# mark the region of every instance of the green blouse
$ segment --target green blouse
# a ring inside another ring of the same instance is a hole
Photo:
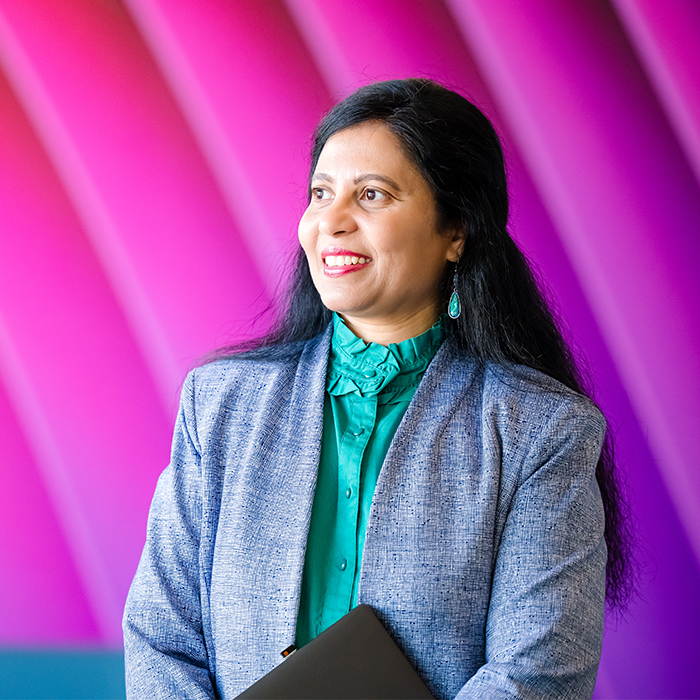
[[[377,480],[390,443],[424,373],[443,341],[445,333],[441,320],[420,336],[387,346],[366,342],[354,335],[338,315],[334,314],[334,327],[328,364],[320,461],[308,536],[296,633],[296,647],[303,646],[355,606],[366,526]]]

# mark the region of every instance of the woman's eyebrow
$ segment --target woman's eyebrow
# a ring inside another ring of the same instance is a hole
[[[371,173],[367,173],[362,175],[355,178],[354,183],[357,184],[371,180],[377,180],[383,182],[387,184],[396,190],[401,192],[402,188],[395,181],[387,176],[381,174]]]
[[[385,183],[400,192],[402,189],[396,181],[385,175],[374,173],[366,173],[359,176],[354,179],[354,184],[359,184],[366,181],[377,180]],[[336,181],[330,174],[321,172],[315,172],[312,178],[312,182],[327,182],[332,184]]]

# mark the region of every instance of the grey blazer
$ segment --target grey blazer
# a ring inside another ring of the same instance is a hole
[[[606,555],[603,508],[594,473],[606,424],[592,403],[537,372],[520,367],[479,367],[459,354],[448,339],[430,365],[390,446],[377,485],[366,535],[359,587],[359,602],[372,606],[437,698],[591,698],[602,644]],[[233,697],[282,661],[280,652],[293,642],[307,535],[319,456],[329,332],[309,342],[263,352],[254,358],[218,361],[191,372],[184,386],[173,444],[172,461],[159,480],[150,513],[146,546],[127,601],[124,622],[128,696],[133,699]]]

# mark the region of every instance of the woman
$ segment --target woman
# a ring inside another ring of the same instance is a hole
[[[436,697],[584,698],[592,694],[600,654],[606,590],[613,605],[625,596],[627,540],[608,450],[603,449],[606,423],[584,393],[571,358],[524,259],[507,232],[508,200],[501,147],[490,123],[470,102],[430,81],[413,79],[367,85],[339,104],[318,126],[312,156],[309,205],[299,225],[300,250],[287,309],[277,327],[258,343],[195,370],[185,382],[170,466],[160,479],[149,518],[148,539],[125,612],[127,683],[132,697],[233,697],[278,664],[283,648],[308,641],[359,602],[372,606]]]

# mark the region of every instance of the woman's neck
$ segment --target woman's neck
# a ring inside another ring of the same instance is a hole
[[[437,322],[439,315],[434,308],[427,308],[409,317],[393,319],[388,321],[384,319],[380,320],[353,317],[343,314],[339,314],[349,329],[357,336],[368,342],[372,342],[386,346],[419,336],[430,328]]]

